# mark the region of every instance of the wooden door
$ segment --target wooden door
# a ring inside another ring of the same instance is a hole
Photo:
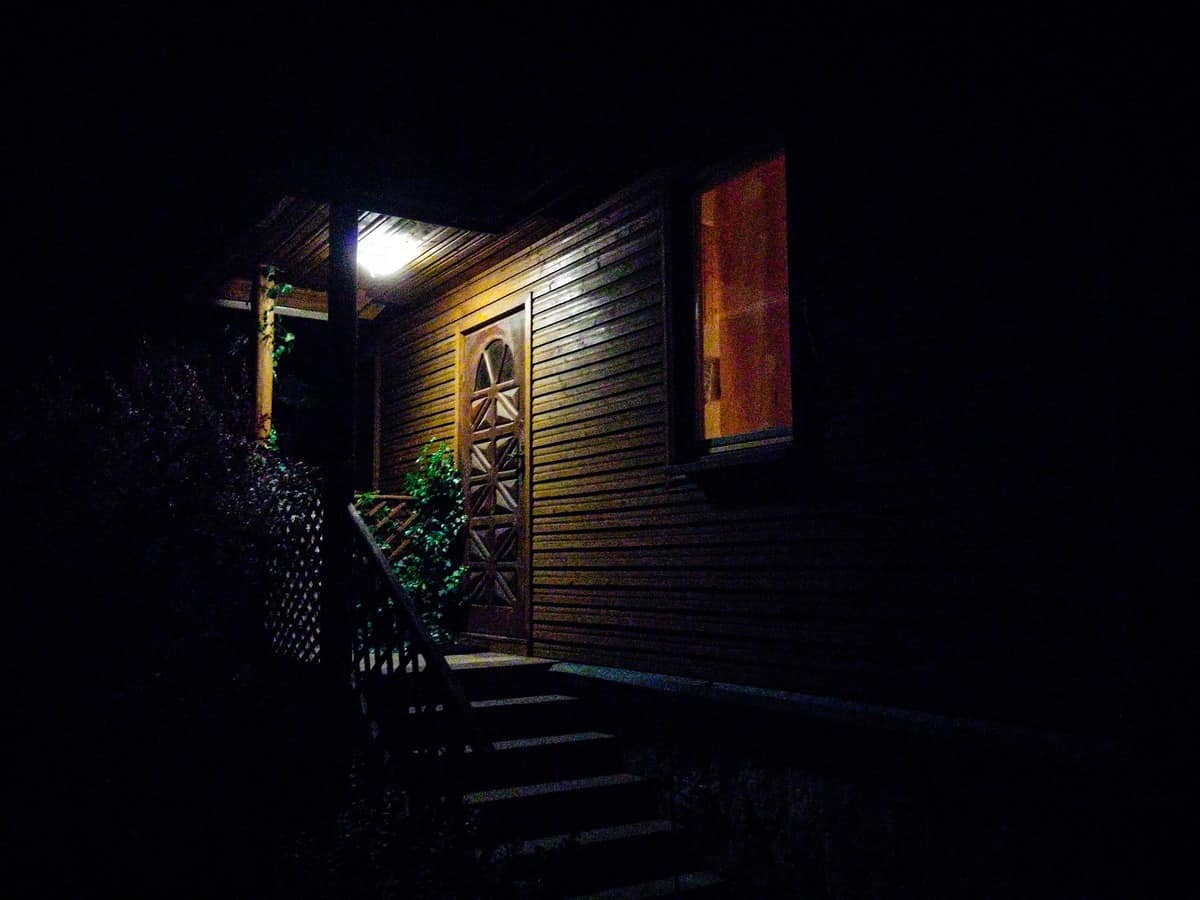
[[[459,387],[459,456],[463,470],[467,517],[466,590],[468,602],[467,630],[473,633],[523,639],[528,637],[528,589],[527,582],[524,466],[525,418],[525,310],[521,310],[466,335]]]

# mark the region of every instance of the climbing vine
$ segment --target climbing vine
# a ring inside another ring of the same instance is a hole
[[[278,377],[278,362],[294,349],[295,334],[277,323],[272,354],[272,369],[274,377]],[[294,289],[294,285],[283,280],[281,270],[272,265],[267,267],[267,278],[268,284],[267,297],[274,302],[290,294]],[[265,319],[258,322],[259,335],[265,333],[266,325]]]
[[[392,520],[385,527],[386,533],[375,532],[376,540],[385,551],[396,541],[408,541],[408,551],[392,564],[397,579],[408,593],[418,614],[435,642],[445,644],[453,640],[456,623],[463,606],[462,584],[467,567],[458,563],[458,543],[466,522],[463,500],[462,478],[455,465],[452,451],[447,444],[429,441],[420,453],[415,469],[405,476],[404,493],[411,497],[411,508],[415,515],[412,522],[397,534],[398,524]],[[376,495],[368,493],[358,495],[359,502],[371,502]]]

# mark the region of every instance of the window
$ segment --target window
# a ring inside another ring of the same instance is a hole
[[[683,463],[757,448],[791,445],[793,418],[792,330],[788,275],[788,234],[785,154],[778,153],[697,181],[676,195],[671,212],[673,304],[671,319],[673,401],[672,418],[673,461]]]

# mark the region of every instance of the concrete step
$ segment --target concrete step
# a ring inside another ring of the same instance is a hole
[[[587,729],[586,705],[576,697],[560,694],[541,694],[529,696],[515,696],[471,701],[475,717],[484,734],[493,740],[501,740],[568,733]]]
[[[683,896],[700,898],[728,896],[727,884],[718,876],[702,872],[690,872],[668,877],[616,887],[596,892],[579,895],[574,900],[634,900],[634,898],[651,898]]]
[[[615,772],[620,766],[619,744],[612,735],[599,732],[585,731],[496,741],[494,753],[468,754],[465,764],[466,788],[476,790],[499,786],[583,777]]]
[[[667,820],[651,819],[505,844],[480,859],[481,864],[490,865],[508,881],[521,881],[541,884],[546,892],[558,895],[601,889],[613,883],[614,873],[619,873],[619,880],[627,882],[663,877],[677,870],[680,853],[680,831]]]
[[[604,826],[655,818],[656,802],[651,782],[634,775],[619,773],[581,778],[511,786],[471,792],[464,795],[464,806],[483,841],[498,841],[588,830]]]

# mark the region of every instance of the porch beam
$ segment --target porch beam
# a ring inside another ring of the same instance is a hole
[[[275,310],[277,316],[293,315],[298,317],[328,320],[328,296],[326,292],[297,286],[287,295],[286,304],[276,303]],[[228,279],[221,287],[215,301],[217,305],[233,309],[250,309],[253,305],[252,299],[255,280],[241,277]],[[358,288],[356,301],[359,318],[373,320],[384,308],[384,303],[371,300],[365,289]]]
[[[329,321],[326,313],[275,305],[275,312],[276,318],[289,317],[308,319],[323,321]],[[225,308],[243,311],[250,311],[252,307],[248,302],[221,299],[216,301],[216,305]]]

